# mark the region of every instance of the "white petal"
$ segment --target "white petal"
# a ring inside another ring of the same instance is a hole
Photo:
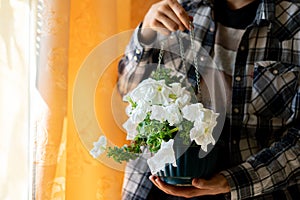
[[[160,104],[164,105],[168,104],[169,100],[168,97],[171,92],[172,92],[171,88],[166,85],[164,80],[161,80],[157,81],[150,78],[149,78],[140,83],[133,91],[129,94],[132,99],[136,102],[142,99],[153,104]]]
[[[152,174],[154,174],[160,171],[160,170],[164,170],[165,164],[171,163],[175,163],[176,161],[175,154],[173,148],[173,146],[174,140],[172,139],[167,142],[162,142],[160,150],[152,157],[147,160],[147,162]]]
[[[215,141],[213,137],[211,136],[213,135],[204,135],[200,137],[195,139],[195,142],[199,145],[201,145],[201,149],[206,152],[207,152],[207,145],[212,144],[214,145],[215,143]]]
[[[126,131],[127,135],[127,138],[125,139],[129,140],[133,140],[134,138],[137,134],[138,133],[136,129],[137,128],[137,124],[133,123],[133,122],[130,117],[123,125],[123,127]]]
[[[170,84],[171,87],[173,92],[177,95],[175,96],[181,96],[183,91],[180,83],[174,83]]]
[[[170,105],[165,107],[166,111],[166,118],[170,125],[173,126],[175,124],[179,124],[182,120],[182,116],[178,107],[176,104],[172,104]]]
[[[173,101],[174,100],[169,98],[170,94],[172,94],[172,92],[170,88],[166,86],[164,86],[161,91],[160,93],[162,101],[158,103],[164,105],[168,105],[169,103]]]
[[[131,104],[130,104],[126,107],[125,111],[128,117],[130,117],[132,114],[133,110]]]
[[[163,106],[153,105],[151,108],[151,112],[150,119],[153,120],[153,119],[162,122],[166,120],[166,111],[164,107]]]
[[[128,109],[129,111],[126,110],[126,112],[130,112],[129,115],[129,116],[133,122],[133,123],[137,124],[143,121],[146,117],[148,112],[151,111],[151,107],[149,103],[143,100],[139,100],[136,104],[137,104],[137,107],[133,109]]]
[[[190,103],[191,98],[190,94],[183,94],[183,95],[177,98],[175,102],[175,104],[176,104],[181,108],[185,106]]]
[[[219,114],[214,112],[214,111],[209,109],[203,108],[202,110],[204,115],[203,116],[202,120],[206,122],[215,122],[217,118],[219,115]]]
[[[141,122],[146,118],[147,114],[144,110],[135,110],[131,116],[130,117],[133,123],[136,124],[140,123]]]
[[[207,126],[209,125],[209,124],[205,122],[201,122],[197,121],[197,126],[191,129],[190,134],[190,138],[195,141],[197,145],[201,145],[201,148],[205,151],[207,151],[207,145],[210,144],[214,145],[215,144],[215,140],[212,135],[212,132],[213,128]],[[196,122],[195,123],[196,125]]]
[[[99,157],[100,155],[95,147],[92,149],[91,149],[89,153],[91,153],[89,154],[93,156],[94,159],[95,157],[95,159]]]
[[[129,102],[131,92],[130,94],[130,92],[128,93],[127,94],[123,96],[123,101],[128,102]]]
[[[202,108],[203,110],[203,105],[201,103],[197,103],[195,104],[187,105],[182,108],[183,117],[188,120],[193,122],[194,121],[200,116],[201,112]]]
[[[90,150],[90,154],[95,158],[97,158],[105,151],[107,143],[106,137],[102,136],[100,136],[98,140],[98,141],[93,143],[94,146],[93,149]]]
[[[204,134],[204,130],[203,127],[195,127],[191,129],[190,132],[190,137],[191,141],[195,140],[198,145],[199,145],[196,140],[197,138],[202,137],[200,136]]]
[[[106,147],[107,143],[106,137],[104,136],[100,136],[98,139],[98,141],[93,143],[94,145],[94,146],[98,147],[102,146]]]

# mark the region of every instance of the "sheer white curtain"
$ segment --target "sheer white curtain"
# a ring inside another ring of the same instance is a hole
[[[29,159],[29,147],[28,100],[29,94],[28,90],[29,84],[28,74],[29,64],[29,49],[30,44],[29,40],[30,26],[30,0],[0,0],[0,164],[0,200],[25,199],[31,198],[29,196],[30,186],[29,182],[30,178]]]

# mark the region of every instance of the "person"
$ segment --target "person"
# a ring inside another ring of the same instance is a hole
[[[226,165],[209,180],[194,178],[191,187],[183,187],[166,184],[155,175],[150,175],[147,171],[147,165],[143,156],[138,159],[127,164],[123,187],[123,199],[129,200],[158,199],[258,199],[299,199],[300,195],[300,77],[300,2],[295,0],[183,0],[179,2],[175,0],[164,0],[152,5],[141,24],[135,30],[124,56],[119,63],[118,87],[121,94],[125,94],[137,85],[141,80],[150,75],[144,64],[157,62],[158,52],[153,47],[154,41],[162,35],[166,37],[177,31],[187,33],[191,31],[190,21],[193,20],[195,41],[199,42],[223,73],[230,106],[226,114],[226,120],[222,134],[227,140]],[[180,60],[167,57],[162,59],[165,65],[180,66]]]

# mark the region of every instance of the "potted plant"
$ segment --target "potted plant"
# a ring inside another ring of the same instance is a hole
[[[129,103],[126,109],[128,120],[122,125],[127,133],[127,139],[131,141],[130,145],[125,145],[121,147],[106,147],[106,138],[102,135],[98,141],[94,143],[94,148],[89,152],[95,159],[104,152],[118,162],[128,161],[136,158],[141,154],[144,149],[148,149],[152,154],[151,158],[147,162],[152,173],[156,174],[169,184],[184,185],[190,184],[193,177],[201,177],[206,178],[212,175],[216,161],[215,148],[204,158],[199,158],[199,152],[202,151],[206,152],[209,144],[215,145],[215,140],[212,134],[213,130],[217,123],[217,118],[219,114],[210,109],[204,108],[202,104],[197,102],[192,90],[188,83],[181,81],[183,77],[171,76],[171,69],[159,68],[147,79],[143,81],[133,90],[123,97],[123,100]]]

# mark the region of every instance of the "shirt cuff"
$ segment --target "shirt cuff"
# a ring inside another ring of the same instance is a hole
[[[142,23],[140,23],[138,27],[134,30],[133,37],[133,46],[131,46],[131,49],[126,49],[133,52],[131,53],[127,52],[128,54],[129,56],[130,54],[129,60],[133,60],[137,63],[138,63],[145,57],[146,59],[148,55],[150,50],[151,49],[156,45],[157,37],[153,38],[153,40],[147,42],[150,42],[148,43],[143,43],[140,38],[140,32],[142,25]]]
[[[230,192],[231,200],[234,200],[243,199],[255,196],[262,194],[262,186],[260,178],[257,174],[255,170],[253,168],[249,163],[246,162],[236,167],[226,170],[220,172],[227,180],[230,187]]]
[[[150,39],[152,40],[144,41],[142,40],[141,35],[141,30],[143,23],[144,22],[141,22],[138,27],[137,38],[140,44],[145,47],[152,47],[157,38],[157,34],[154,34],[156,35],[152,38]]]

